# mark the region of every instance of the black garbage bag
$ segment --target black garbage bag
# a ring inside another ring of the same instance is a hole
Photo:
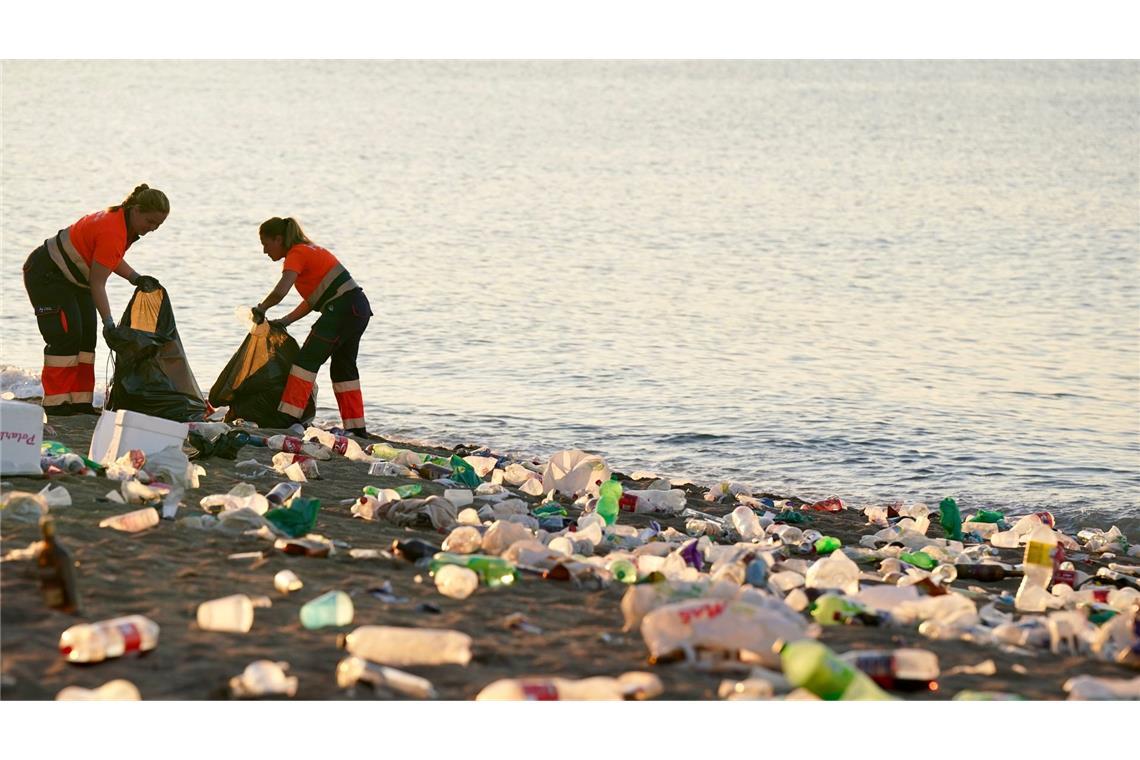
[[[206,403],[189,367],[177,330],[172,307],[165,289],[160,287],[149,292],[136,289],[124,312],[119,325],[105,337],[116,354],[114,371],[104,407],[110,410],[128,410],[180,422],[204,420],[207,412]]]
[[[294,418],[279,411],[278,407],[290,370],[301,348],[284,328],[263,322],[252,329],[220,374],[209,392],[209,401],[214,407],[229,406],[225,422],[241,419],[254,422],[261,427],[286,428],[295,422]],[[315,415],[317,387],[315,383],[301,419],[302,424],[310,422]]]

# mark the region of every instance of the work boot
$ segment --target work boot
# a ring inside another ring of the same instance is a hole
[[[74,407],[71,403],[66,402],[61,404],[43,407],[46,414],[50,417],[55,417],[72,416],[76,414]]]
[[[384,440],[378,435],[370,433],[365,428],[361,427],[359,428],[346,429],[346,433],[360,439],[373,441]]]
[[[73,414],[84,415],[100,415],[102,410],[94,408],[91,403],[87,403],[83,404],[71,404]]]

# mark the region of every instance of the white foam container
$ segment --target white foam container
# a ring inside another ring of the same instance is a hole
[[[11,400],[0,400],[0,475],[41,475],[40,456],[43,429],[44,411],[40,405]]]
[[[181,446],[188,434],[189,425],[127,410],[103,411],[95,429],[87,457],[103,465],[109,464],[131,450],[137,449],[148,455],[156,453],[172,445]]]

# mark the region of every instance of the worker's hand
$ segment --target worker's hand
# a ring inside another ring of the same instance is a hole
[[[103,319],[103,327],[102,334],[106,343],[110,346],[112,342],[112,337],[116,328],[116,326],[112,318],[108,317]]]
[[[147,275],[138,275],[134,282],[135,287],[141,290],[145,293],[149,293],[159,289],[161,287],[159,282],[155,277]]]
[[[270,320],[269,324],[271,328],[275,328],[283,330],[290,324],[283,319]]]
[[[251,307],[254,324],[260,324],[265,321],[265,311],[258,306]]]

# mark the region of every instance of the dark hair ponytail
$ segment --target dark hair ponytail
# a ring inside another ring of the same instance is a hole
[[[259,235],[265,237],[282,237],[285,250],[287,251],[299,243],[313,244],[305,234],[297,221],[290,217],[283,218],[279,217],[272,217],[261,224],[259,228]]]
[[[162,191],[154,189],[144,183],[139,185],[118,205],[110,207],[110,211],[116,211],[120,209],[135,208],[142,212],[151,212],[156,211],[169,214],[170,207],[168,199]]]

